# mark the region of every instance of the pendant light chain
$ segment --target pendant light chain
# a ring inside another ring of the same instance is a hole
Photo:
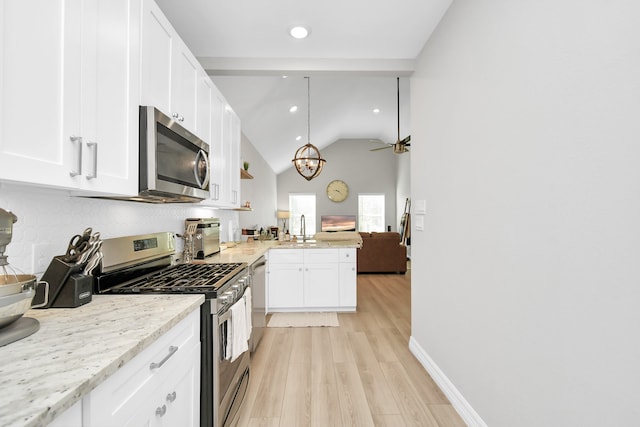
[[[304,77],[307,79],[308,99],[308,106],[307,110],[308,114],[308,127],[308,143],[310,144],[311,140],[310,142],[310,77]]]
[[[297,150],[292,161],[298,173],[306,179],[310,180],[319,175],[326,161],[326,160],[321,157],[319,150],[315,146],[311,144],[310,137],[310,77],[305,77],[307,80],[307,95],[308,99],[307,108],[307,132],[308,142]]]

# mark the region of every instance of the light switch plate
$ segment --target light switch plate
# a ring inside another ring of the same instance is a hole
[[[424,200],[416,200],[414,206],[414,213],[417,214],[425,214],[426,212],[426,201]]]
[[[415,218],[415,229],[418,231],[423,231],[424,229],[424,215],[416,215]]]

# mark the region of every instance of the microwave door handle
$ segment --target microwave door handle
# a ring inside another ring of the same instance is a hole
[[[194,176],[196,181],[201,188],[205,188],[208,184],[210,175],[209,170],[209,162],[206,154],[203,150],[199,150],[198,154],[196,155],[196,159],[194,167]],[[198,166],[200,157],[204,160],[206,167],[206,172],[204,180],[201,181],[198,172]]]

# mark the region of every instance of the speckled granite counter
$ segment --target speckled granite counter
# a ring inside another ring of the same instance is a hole
[[[222,244],[222,249],[218,254],[208,257],[203,261],[197,261],[195,262],[216,263],[226,263],[245,262],[250,264],[257,260],[269,250],[270,248],[277,247],[278,241],[266,240],[264,241],[257,241],[245,242],[237,244],[233,247],[227,247]]]
[[[318,241],[296,242],[290,241],[286,242],[282,242],[271,240],[256,240],[237,244],[233,247],[226,247],[223,243],[221,252],[212,256],[208,257],[203,261],[194,261],[197,263],[221,263],[244,262],[250,264],[257,260],[271,249],[311,249],[334,248],[357,248],[361,246],[360,242],[354,241]]]
[[[41,329],[29,337],[0,348],[0,426],[39,426],[46,425],[115,372],[203,303],[204,295],[152,295],[110,296],[94,295],[91,303],[74,309],[29,310],[25,315],[39,320]]]

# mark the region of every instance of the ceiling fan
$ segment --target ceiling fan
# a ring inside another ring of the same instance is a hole
[[[394,154],[401,154],[409,151],[411,137],[410,135],[401,140],[400,139],[400,102],[399,81],[399,77],[397,77],[397,141],[394,143],[385,143],[381,141],[375,141],[375,142],[384,144],[387,146],[372,149],[369,151],[376,151],[385,149],[389,148],[393,148]]]

